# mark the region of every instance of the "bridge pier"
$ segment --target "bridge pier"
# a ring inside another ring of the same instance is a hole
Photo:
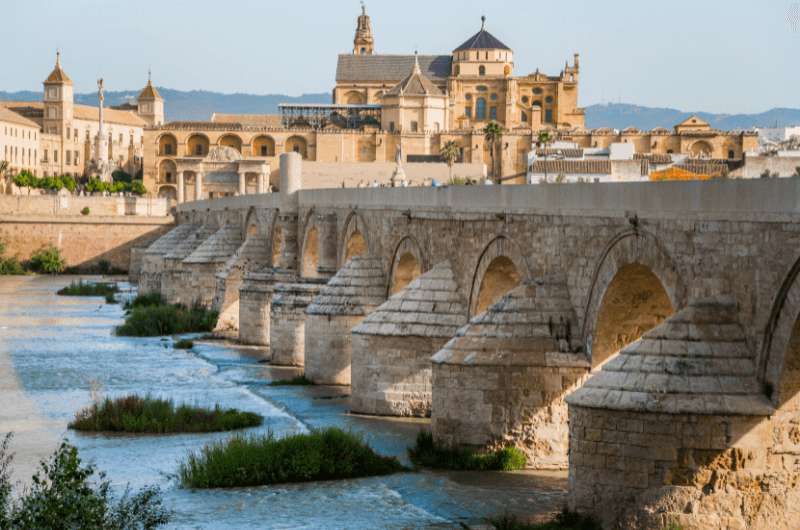
[[[722,528],[785,529],[796,527],[799,515],[800,477],[797,466],[785,466],[773,435],[774,409],[757,378],[756,358],[747,344],[733,301],[723,298],[696,300],[625,348],[568,398],[570,425],[570,508],[596,515],[607,528],[662,528],[673,522],[685,528]]]
[[[236,253],[242,243],[241,227],[235,224],[226,224],[202,243],[188,256],[183,260],[182,264],[188,274],[187,297],[195,303],[205,307],[211,307],[216,290],[217,274],[224,270],[226,264]]]
[[[250,234],[232,257],[228,260],[223,268],[216,276],[215,292],[212,306],[219,314],[218,328],[227,329],[239,329],[240,297],[240,291],[243,281],[244,275],[259,264],[268,263],[270,258],[265,238],[254,234]]]
[[[528,281],[511,291],[464,327],[433,357],[433,403],[432,426],[434,438],[443,444],[481,448],[514,444],[526,453],[529,467],[536,469],[563,469],[567,467],[568,437],[566,394],[578,386],[588,374],[590,366],[585,354],[578,351],[576,339],[576,320],[564,278],[552,276]]]
[[[239,292],[239,341],[243,344],[261,346],[268,346],[270,342],[271,301],[274,284],[282,282],[290,282],[296,279],[295,271],[291,270],[267,268],[260,271],[245,272]]]
[[[305,356],[305,375],[316,384],[347,385],[351,384],[351,365],[352,351],[351,330],[385,300],[385,283],[381,260],[377,258],[358,256],[349,261],[319,292],[307,309]]]
[[[144,251],[141,268],[138,280],[138,294],[146,294],[156,292],[160,294],[161,290],[162,276],[165,272],[165,257],[173,248],[178,242],[184,239],[199,227],[190,223],[185,223],[178,225],[153,243]]]
[[[167,302],[191,305],[194,301],[190,287],[191,275],[184,265],[183,260],[187,257],[206,240],[216,232],[216,228],[211,224],[207,223],[199,227],[185,238],[177,243],[169,253],[164,256],[164,273],[162,277],[161,292],[162,296]]]
[[[351,411],[376,415],[413,416],[429,416],[431,412],[431,356],[447,342],[466,321],[467,308],[460,295],[450,263],[446,260],[411,282],[405,289],[393,296],[365,318],[352,332],[352,378]]]
[[[272,291],[269,334],[270,338],[271,364],[290,366],[304,366],[305,362],[306,310],[308,306],[319,292],[325,283],[325,279],[313,280],[309,279],[301,282],[276,284]]]

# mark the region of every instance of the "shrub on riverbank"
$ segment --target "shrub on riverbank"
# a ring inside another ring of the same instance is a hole
[[[120,290],[117,285],[113,283],[97,283],[85,282],[80,280],[76,282],[74,281],[67,286],[58,291],[57,294],[63,296],[99,296],[108,297],[108,294],[112,296]]]
[[[124,309],[129,310],[139,307],[146,307],[162,305],[167,305],[160,293],[156,292],[150,292],[152,293],[140,294],[133,299],[125,303]]]
[[[180,305],[170,305],[163,304],[159,305],[133,306],[124,323],[116,329],[116,334],[120,336],[133,336],[138,337],[170,335],[195,332],[210,332],[215,328],[218,317],[218,312],[197,306],[190,308]]]
[[[62,256],[60,250],[54,246],[44,247],[32,254],[28,262],[28,268],[34,272],[45,274],[59,274],[63,272],[65,268],[65,260]]]
[[[274,380],[269,383],[270,386],[303,386],[314,385],[315,383],[304,376],[306,375],[300,375],[284,380]]]
[[[177,433],[218,432],[258,426],[262,424],[263,418],[258,414],[231,409],[222,409],[218,404],[214,409],[185,405],[175,405],[172,400],[167,400],[132,395],[113,399],[106,398],[101,404],[96,403],[78,412],[73,422],[69,424],[69,428],[80,431],[166,434]]]
[[[224,441],[209,443],[198,453],[190,453],[187,459],[180,465],[178,473],[183,486],[191,488],[214,488],[249,487],[280,483],[343,479],[390,474],[403,471],[403,467],[396,458],[377,455],[360,437],[337,428],[331,428],[304,434],[293,435],[278,439],[271,434],[256,436],[236,436]]]
[[[510,515],[506,515],[488,520],[496,530],[602,530],[602,527],[598,521],[592,517],[579,514],[565,509],[555,517],[552,521],[544,523],[526,523],[519,520],[516,516]]]
[[[414,464],[418,466],[439,469],[464,470],[495,470],[510,471],[524,469],[527,462],[525,454],[516,447],[508,447],[490,452],[478,451],[466,448],[450,447],[434,442],[432,434],[424,431],[418,434],[415,446],[408,450],[409,457]]]
[[[174,349],[192,349],[194,345],[193,341],[186,339],[183,339],[176,341],[173,346]]]
[[[26,272],[23,266],[16,257],[5,258],[4,256],[6,248],[5,243],[0,239],[0,275],[24,275]]]
[[[13,499],[10,471],[13,456],[9,453],[10,433],[0,444],[0,529],[34,530],[45,529],[100,528],[110,530],[149,530],[168,524],[173,514],[163,507],[160,489],[153,487],[146,487],[132,494],[128,489],[121,499],[114,499],[111,494],[110,483],[91,465],[83,466],[76,448],[64,442],[49,459],[40,463],[40,468],[32,479],[31,486]]]

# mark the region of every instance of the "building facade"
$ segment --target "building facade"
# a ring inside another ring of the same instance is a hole
[[[103,120],[104,142],[99,142],[98,133],[101,129],[100,108],[74,103],[73,82],[62,68],[59,53],[53,70],[44,82],[44,96],[42,102],[0,102],[0,122],[3,128],[2,143],[16,149],[9,153],[4,149],[0,152],[11,168],[11,173],[25,169],[38,176],[72,175],[77,176],[93,176],[98,143],[108,150],[106,159],[114,169],[122,169],[133,175],[141,169],[144,127],[163,124],[164,108],[163,100],[150,80],[140,94],[137,105],[128,104],[104,109]],[[33,135],[32,145],[17,145],[22,141],[23,127],[26,141]],[[20,136],[5,135],[6,128],[18,132]],[[22,148],[26,150],[25,164],[18,154]],[[30,161],[26,158],[31,148],[34,154]]]
[[[579,105],[580,58],[577,53],[557,76],[538,72],[515,76],[514,51],[488,31],[484,17],[480,30],[451,52],[443,55],[410,54],[406,55],[378,54],[370,18],[363,7],[357,21],[352,53],[339,55],[331,104],[281,105],[281,115],[232,115],[214,114],[209,122],[150,123],[144,136],[144,183],[151,193],[177,198],[177,157],[203,159],[212,147],[231,147],[245,159],[269,166],[270,182],[277,186],[277,156],[284,152],[299,152],[305,160],[333,165],[329,172],[336,173],[336,164],[342,164],[342,172],[350,171],[346,163],[391,163],[400,152],[404,162],[441,162],[440,151],[448,141],[457,142],[460,163],[490,165],[494,158],[494,177],[507,183],[524,183],[531,167],[530,153],[537,148],[539,131],[549,130],[556,140],[573,143],[577,149],[609,151],[612,144],[633,144],[636,155],[683,155],[703,159],[742,160],[744,153],[759,148],[755,132],[730,132],[715,130],[695,115],[671,130],[606,129],[586,130],[584,111]],[[503,127],[502,139],[491,152],[482,129],[493,120]],[[185,177],[183,197],[193,196],[192,174]],[[246,176],[246,190],[254,189],[260,170]],[[231,177],[230,195],[240,192],[237,181]]]

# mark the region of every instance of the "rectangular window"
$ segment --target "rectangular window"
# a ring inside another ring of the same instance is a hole
[[[73,138],[77,141],[79,137],[78,133],[78,129],[74,129]]]
[[[66,159],[66,163],[67,165],[71,165],[71,151],[66,151],[65,153]]]
[[[389,130],[390,132],[394,132],[395,130],[395,122],[391,121],[389,124]]]
[[[545,112],[545,122],[548,123],[552,123],[553,121],[553,110],[548,108]]]
[[[79,153],[78,151],[74,151],[74,165],[77,166],[79,165]]]
[[[410,125],[411,129],[411,132],[418,132],[418,122],[416,121],[411,121]]]
[[[71,135],[71,129],[67,128],[66,131],[66,138],[69,139],[70,139]]]
[[[123,135],[121,132],[119,135],[119,143],[122,144],[123,144]]]
[[[490,120],[497,120],[497,108],[495,107],[490,107]]]
[[[472,117],[472,108],[470,107],[466,107],[465,110],[465,114],[466,118],[471,119]]]
[[[43,162],[47,163],[48,161],[48,151],[46,148],[44,151],[43,158]]]
[[[266,145],[262,145],[260,148],[261,154],[261,156],[268,156],[268,149]],[[170,152],[171,155],[171,145],[168,145],[168,149]]]
[[[54,151],[53,153],[54,157],[54,162],[57,163],[58,163],[58,151]]]

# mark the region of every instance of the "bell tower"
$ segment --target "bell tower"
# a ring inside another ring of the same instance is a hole
[[[146,121],[149,126],[158,126],[163,124],[164,120],[164,101],[156,88],[152,83],[151,73],[148,69],[148,79],[147,84],[137,97],[137,111],[140,117]]]
[[[372,30],[370,17],[366,13],[366,8],[362,0],[361,7],[362,13],[357,20],[357,26],[355,34],[354,43],[353,54],[358,55],[372,55],[374,52],[374,38]]]
[[[44,82],[44,100],[43,133],[64,135],[66,130],[71,124],[73,117],[73,83],[67,74],[62,70],[60,62],[60,51],[57,51],[55,67]]]

